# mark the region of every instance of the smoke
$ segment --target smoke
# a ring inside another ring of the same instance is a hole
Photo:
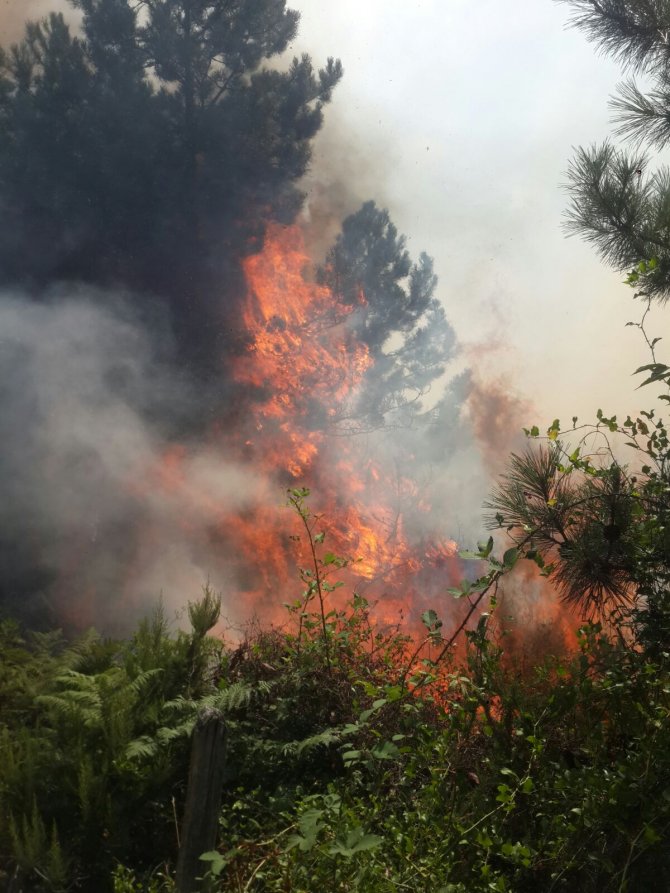
[[[68,3],[63,0],[19,0],[5,0],[0,7],[0,31],[2,35],[2,45],[6,46],[20,40],[24,34],[26,22],[41,19],[53,12],[62,14],[70,21],[77,21],[77,14]]]
[[[179,462],[171,464],[171,436],[198,402],[191,384],[174,370],[169,336],[154,319],[150,332],[124,298],[80,289],[65,295],[62,289],[37,304],[21,293],[0,295],[0,414],[5,421],[0,448],[0,571],[5,598],[18,607],[29,594],[34,608],[84,624],[92,622],[125,626],[162,593],[166,606],[176,608],[195,596],[210,574],[219,573],[212,583],[225,592],[231,589],[209,537],[209,526],[220,513],[238,511],[268,497],[267,484],[248,469],[225,460],[212,444],[186,442],[179,447]]]
[[[342,222],[346,217],[358,210],[364,198],[385,196],[392,168],[388,155],[381,144],[378,151],[365,151],[360,143],[351,138],[351,130],[337,102],[328,112],[321,130],[314,141],[312,162],[302,184],[306,199],[301,216],[305,232],[305,244],[310,256],[319,262],[323,259],[339,233]]]
[[[501,471],[510,453],[523,445],[522,424],[527,421],[531,406],[530,402],[514,392],[509,382],[504,380],[482,382],[477,376],[473,376],[467,402],[468,415],[474,436],[483,454],[486,466],[491,474],[496,474]]]
[[[239,625],[259,610],[266,621],[279,618],[288,580],[297,579],[290,544],[291,518],[277,514],[286,477],[281,464],[244,454],[244,431],[253,429],[253,414],[232,434],[214,423],[204,435],[202,424],[189,430],[188,420],[206,415],[210,399],[178,367],[169,330],[155,313],[137,313],[137,298],[84,288],[59,287],[38,303],[20,292],[0,295],[0,413],[8,422],[0,446],[0,571],[4,600],[15,609],[28,606],[28,620],[98,626],[109,632],[124,633],[160,596],[170,613],[180,611],[206,581],[223,594],[224,614]],[[457,603],[444,599],[444,591],[462,573],[451,538],[472,541],[480,531],[479,508],[489,483],[486,453],[474,448],[473,432],[494,451],[496,437],[506,437],[508,414],[519,411],[518,402],[501,392],[491,395],[466,374],[455,379],[420,427],[370,434],[344,454],[342,438],[326,439],[310,476],[317,485],[312,509],[326,508],[325,522],[345,531],[341,554],[362,557],[368,524],[389,563],[376,574],[355,584],[360,592],[380,602],[380,616],[393,623],[401,613],[415,622],[421,610],[437,606],[447,623],[458,615]],[[244,417],[252,405],[231,408],[232,417]],[[257,431],[259,449],[269,445]]]

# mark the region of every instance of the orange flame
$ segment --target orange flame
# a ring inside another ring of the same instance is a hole
[[[414,514],[431,511],[430,500],[415,481],[386,466],[383,456],[368,456],[365,438],[343,437],[338,425],[355,413],[357,399],[373,360],[366,346],[355,338],[350,315],[366,306],[363,294],[354,307],[310,277],[310,266],[299,227],[269,226],[262,251],[243,262],[248,294],[243,308],[244,349],[233,365],[233,376],[245,396],[245,410],[234,430],[217,429],[211,449],[265,480],[264,498],[250,499],[243,507],[223,505],[203,488],[193,487],[184,469],[190,461],[186,448],[170,449],[148,485],[160,488],[184,509],[178,521],[185,533],[203,529],[202,516],[207,518],[207,537],[218,549],[234,594],[228,605],[240,621],[260,613],[264,623],[286,620],[282,604],[303,598],[296,563],[310,567],[310,551],[298,519],[291,520],[280,504],[281,488],[307,486],[314,491],[317,530],[327,537],[324,549],[351,560],[344,574],[351,588],[376,605],[376,618],[387,625],[412,617],[416,625],[422,609],[433,608],[444,615],[445,629],[462,611],[462,605],[443,594],[463,576],[456,543],[449,539],[429,541],[424,534],[412,536],[408,528],[408,507]]]
[[[303,477],[316,461],[327,428],[337,419],[353,396],[371,362],[366,346],[356,342],[345,323],[353,308],[338,301],[328,288],[307,280],[304,275],[308,262],[299,228],[273,225],[268,231],[263,252],[247,259],[244,265],[248,291],[243,317],[248,335],[247,354],[237,363],[234,374],[237,381],[257,388],[261,396],[252,406],[256,429],[246,442],[250,448],[262,442],[261,465],[271,470],[284,469],[294,480]]]
[[[354,412],[358,392],[373,361],[366,346],[356,339],[348,322],[352,313],[366,304],[361,294],[355,307],[347,304],[327,288],[312,279],[300,228],[272,225],[268,230],[262,252],[249,257],[244,264],[248,292],[242,316],[246,331],[246,349],[233,368],[235,381],[254,390],[242,443],[242,455],[258,469],[283,485],[306,485],[315,491],[322,529],[327,536],[327,550],[352,560],[347,575],[354,589],[379,602],[377,618],[396,623],[399,614],[415,613],[409,606],[421,596],[409,583],[423,568],[437,569],[443,586],[459,572],[455,542],[444,542],[439,548],[413,545],[406,534],[403,504],[422,502],[414,482],[386,469],[383,462],[365,455],[365,444],[355,438],[337,437],[339,421]],[[239,563],[243,602],[277,620],[277,608],[296,587],[295,560],[309,562],[304,546],[286,535],[291,520],[276,507],[263,505],[248,513],[235,512],[222,518],[218,530]],[[244,586],[243,566],[259,568],[251,587]]]

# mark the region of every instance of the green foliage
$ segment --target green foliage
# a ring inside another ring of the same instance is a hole
[[[151,877],[145,881],[139,880],[136,875],[131,869],[119,864],[114,870],[112,876],[112,889],[113,893],[162,893],[162,891],[169,891],[174,889],[174,885],[168,879],[163,876]]]
[[[666,2],[632,2],[621,0],[560,0],[574,9],[573,21],[599,48],[613,56],[625,66],[646,76],[643,89],[631,77],[620,86],[618,94],[612,101],[618,133],[634,145],[633,150],[617,149],[611,143],[578,149],[569,171],[569,191],[571,198],[567,224],[568,230],[579,234],[594,244],[605,261],[619,270],[629,270],[628,282],[640,287],[646,296],[664,302],[670,293],[670,243],[667,238],[670,209],[670,173],[665,166],[650,172],[653,159],[640,148],[644,144],[663,150],[670,139],[668,116],[670,69],[667,37],[670,27],[670,8]]]
[[[80,886],[121,893],[169,891],[187,771],[188,738],[198,710],[210,705],[226,713],[229,743],[221,818],[221,848],[203,855],[203,870],[217,891],[360,890],[378,893],[400,889],[468,891],[606,890],[666,890],[670,880],[666,833],[670,823],[670,761],[664,733],[670,720],[670,665],[665,651],[635,648],[595,624],[583,627],[576,656],[546,659],[522,676],[483,614],[476,626],[464,625],[467,650],[463,663],[454,663],[449,646],[453,639],[434,610],[424,612],[425,638],[411,649],[407,639],[372,627],[366,601],[355,595],[344,609],[334,610],[313,591],[309,600],[289,607],[290,630],[258,631],[230,650],[204,635],[219,606],[208,591],[189,613],[196,627],[172,637],[159,607],[127,643],[117,643],[110,663],[83,671],[98,640],[69,649],[56,634],[37,637],[18,662],[27,675],[46,661],[52,672],[41,674],[32,699],[18,686],[18,709],[1,717],[0,805],[11,818],[0,830],[3,863],[9,874],[21,870],[28,890],[62,890]],[[526,546],[498,556],[491,538],[472,555],[492,566],[482,580],[468,583],[471,601],[495,592],[495,581],[512,570]],[[324,541],[300,491],[293,494],[319,563]],[[22,637],[7,624],[4,648],[12,654]],[[573,466],[581,475],[590,458],[572,451]],[[326,568],[344,564],[336,555]],[[195,659],[195,646],[209,657]]]
[[[171,637],[160,606],[127,643],[103,643],[91,633],[69,648],[58,634],[30,635],[25,644],[12,624],[4,623],[4,654],[15,656],[9,666],[11,684],[2,687],[6,708],[0,721],[3,760],[0,769],[0,814],[8,817],[6,826],[0,823],[0,852],[4,860],[20,870],[30,888],[53,890],[69,889],[75,881],[100,890],[110,889],[112,863],[120,851],[139,868],[173,853],[175,803],[181,804],[187,764],[189,723],[194,712],[170,710],[171,701],[216,693],[215,680],[221,664],[221,643],[205,637],[208,622],[218,615],[219,601],[206,589],[200,602],[190,605],[194,628]]]
[[[246,889],[309,891],[321,886],[337,890],[391,891],[396,889],[485,891],[570,890],[666,889],[670,868],[664,856],[665,830],[670,814],[670,766],[662,738],[670,707],[667,667],[611,642],[597,625],[583,629],[581,654],[562,663],[550,659],[524,680],[501,662],[501,650],[473,632],[467,665],[442,677],[447,709],[434,704],[435,689],[395,701],[379,698],[357,716],[351,738],[339,745],[344,761],[340,772],[322,780],[318,790],[293,787],[289,798],[283,785],[270,794],[265,786],[235,791],[236,800],[223,807],[225,850],[207,855],[220,891]]]
[[[652,410],[621,422],[598,411],[595,425],[576,425],[562,433],[558,419],[547,429],[546,444],[529,448],[524,454],[511,456],[509,467],[488,502],[490,528],[505,528],[516,544],[517,556],[534,560],[543,574],[555,580],[565,598],[587,615],[617,616],[617,624],[634,623],[634,633],[649,646],[651,635],[659,645],[667,642],[668,621],[664,617],[670,574],[670,545],[667,522],[670,505],[670,444],[665,424]],[[613,445],[617,439],[641,456],[633,473],[616,458]],[[643,384],[665,381],[663,370],[655,364],[642,370],[657,370]],[[581,437],[576,448],[562,437],[577,434]],[[534,441],[540,436],[537,425],[525,432]]]
[[[30,872],[38,872],[51,890],[61,890],[66,888],[68,876],[68,866],[63,856],[55,823],[53,824],[50,838],[34,799],[31,814],[23,814],[20,824],[11,816],[9,822],[9,831],[17,865],[20,869]]]

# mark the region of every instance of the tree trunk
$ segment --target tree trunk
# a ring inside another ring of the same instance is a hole
[[[199,858],[203,853],[213,850],[217,842],[218,823],[225,761],[226,728],[222,712],[206,707],[199,713],[193,733],[187,793],[176,874],[176,893],[196,893],[205,889],[203,882],[196,880],[208,870],[208,865]]]

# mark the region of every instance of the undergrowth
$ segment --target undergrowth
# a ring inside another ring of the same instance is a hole
[[[457,662],[450,650],[417,648],[398,632],[385,633],[371,624],[366,600],[355,595],[343,610],[329,610],[325,584],[342,564],[323,554],[315,522],[301,502],[320,574],[303,572],[304,596],[288,608],[290,622],[286,630],[258,630],[232,647],[208,633],[218,620],[219,602],[209,590],[189,608],[191,630],[172,633],[160,607],[125,641],[107,641],[91,632],[72,644],[59,633],[29,633],[8,619],[0,625],[0,850],[6,885],[11,890],[158,893],[172,889],[188,766],[190,731],[202,706],[217,707],[226,717],[229,743],[217,850],[202,855],[203,873],[219,893],[332,890],[377,893],[402,890],[447,893],[489,891],[665,891],[670,888],[670,753],[667,742],[670,701],[669,655],[662,650],[646,651],[594,623],[581,628],[577,654],[551,657],[522,674],[484,620],[466,629],[466,656]],[[436,613],[426,612],[426,647],[445,642]]]

